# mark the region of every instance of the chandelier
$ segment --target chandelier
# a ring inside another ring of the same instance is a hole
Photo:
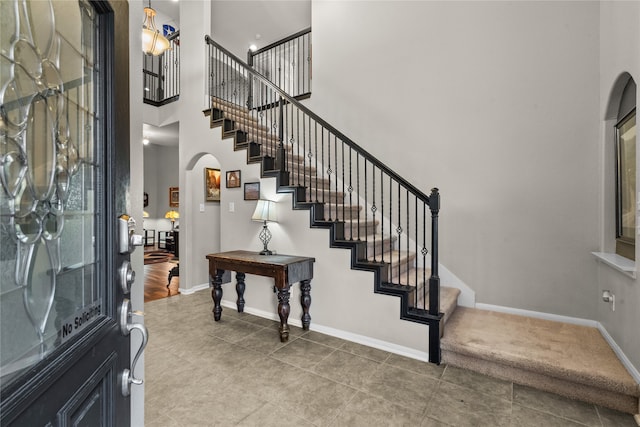
[[[154,18],[156,14],[155,10],[151,8],[149,0],[149,6],[144,8],[145,18],[142,31],[142,49],[145,54],[150,54],[156,56],[160,55],[170,48],[170,44],[167,38],[165,37],[157,30]]]

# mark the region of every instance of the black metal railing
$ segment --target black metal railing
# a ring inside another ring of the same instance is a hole
[[[438,219],[440,196],[435,188],[427,195],[410,183],[261,74],[206,36],[208,46],[209,106],[212,112],[233,121],[233,128],[246,143],[250,156],[261,156],[265,173],[279,177],[280,191],[297,187],[305,196],[305,202],[314,203],[314,220],[326,225],[335,224],[332,245],[355,248],[356,253],[355,268],[379,270],[381,277],[380,293],[408,294],[406,311],[401,314],[403,319],[430,324],[430,361],[440,363],[440,291],[438,271]]]
[[[158,56],[144,55],[143,60],[143,99],[145,103],[156,106],[161,106],[177,100],[180,92],[180,44],[179,31],[166,36],[170,43],[170,49]]]
[[[260,74],[264,76],[295,99],[302,99],[311,95],[311,28],[308,28],[255,51],[248,50],[246,63]]]

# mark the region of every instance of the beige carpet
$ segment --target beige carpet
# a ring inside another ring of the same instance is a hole
[[[447,323],[442,343],[443,362],[516,382],[592,403],[631,413],[637,413],[640,388],[626,370],[598,330],[594,328],[481,310],[458,307]]]

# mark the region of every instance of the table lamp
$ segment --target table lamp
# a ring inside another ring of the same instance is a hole
[[[174,226],[176,218],[177,219],[179,219],[179,214],[178,212],[174,210],[169,210],[171,211],[166,212],[165,217],[166,219],[170,219],[171,223],[171,231],[174,231]]]
[[[274,201],[259,199],[252,217],[252,221],[259,221],[263,222],[263,228],[259,234],[259,238],[263,244],[263,249],[260,253],[260,255],[271,255],[274,253],[268,249],[268,244],[271,239],[272,235],[267,226],[267,222],[277,222],[276,213],[276,205]]]

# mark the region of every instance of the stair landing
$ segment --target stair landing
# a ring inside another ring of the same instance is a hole
[[[640,388],[619,360],[599,331],[595,328],[490,311],[458,307],[448,320],[442,342],[443,363],[467,369],[579,400],[632,414],[638,413]]]

